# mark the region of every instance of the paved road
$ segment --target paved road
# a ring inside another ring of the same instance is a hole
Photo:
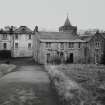
[[[0,105],[58,105],[58,101],[56,97],[56,96],[52,90],[50,86],[50,82],[47,74],[44,70],[44,67],[42,66],[36,66],[32,65],[30,66],[20,66],[18,67],[16,72],[13,72],[6,75],[2,78],[0,80]]]

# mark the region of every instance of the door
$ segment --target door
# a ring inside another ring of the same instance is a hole
[[[68,63],[73,63],[73,53],[71,53],[68,55],[67,62]]]
[[[70,53],[70,63],[73,63],[73,53]]]

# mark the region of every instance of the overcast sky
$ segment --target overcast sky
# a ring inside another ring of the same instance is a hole
[[[37,25],[42,28],[53,30],[58,28],[59,26],[63,25],[67,15],[68,12],[69,16],[72,25],[74,25],[78,26],[78,29],[82,29],[97,28],[105,30],[105,0],[0,0],[0,27],[3,27],[9,25],[14,25],[18,26],[22,25],[26,25],[33,29],[35,25]]]

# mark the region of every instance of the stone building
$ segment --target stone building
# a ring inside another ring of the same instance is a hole
[[[12,53],[13,55],[11,56],[16,57],[32,57],[33,51],[33,39],[32,41],[33,37],[33,31],[27,27],[25,26],[20,26],[19,28],[14,31],[13,38],[13,46]]]
[[[82,56],[84,56],[84,54],[81,49],[81,48],[86,45],[85,44],[86,41],[81,39],[77,33],[77,27],[71,25],[69,20],[67,16],[67,18],[65,22],[64,26],[62,26],[59,28],[59,32],[45,32],[39,31],[35,32],[35,35],[33,40],[34,52],[34,57],[35,61],[42,64],[49,63],[54,63],[58,61],[60,61],[62,63],[76,63],[81,62],[82,58],[83,60]]]
[[[72,26],[70,22],[68,16],[63,26],[59,27],[59,32],[48,32],[40,31],[38,30],[38,26],[36,26],[34,31],[33,31],[26,26],[21,26],[17,28],[15,28],[12,26],[7,29],[9,30],[4,29],[0,30],[0,58],[3,57],[3,58],[14,57],[32,57],[33,55],[33,59],[37,62],[41,64],[52,63],[93,63],[98,64],[103,62],[105,55],[105,33],[101,33],[97,31],[95,34],[90,34],[78,35],[77,32],[77,26]]]
[[[0,57],[6,58],[9,57],[32,57],[33,51],[33,39],[32,41],[33,37],[33,31],[27,27],[25,26],[21,26],[18,28],[14,30],[13,31],[13,26],[8,30],[1,30],[0,33]]]
[[[55,62],[60,61],[60,63],[94,63],[96,64],[101,63],[105,53],[105,34],[103,33],[96,32],[95,34],[90,35],[82,35],[82,36],[77,34],[77,28],[76,26],[72,26],[70,22],[68,16],[64,24],[64,25],[59,28],[59,32],[48,32],[38,31],[38,27],[36,28],[35,35],[33,39],[33,49],[34,49],[33,53],[33,57],[35,61],[41,64],[50,63],[57,63]]]
[[[87,35],[81,36],[80,36],[82,40],[84,40],[86,44],[85,49],[86,50],[85,53],[85,59],[86,63],[93,63],[98,64],[102,63],[103,56],[104,58],[105,56],[104,57],[105,51],[105,33],[99,33],[98,30],[95,34],[86,36]]]
[[[4,58],[11,57],[12,43],[12,38],[10,32],[11,31],[6,30],[5,32],[2,28],[2,30],[0,30],[0,58],[3,57]]]

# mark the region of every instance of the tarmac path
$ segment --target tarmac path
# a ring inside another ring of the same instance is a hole
[[[33,65],[29,66],[19,66],[16,70],[15,72],[10,73],[6,75],[0,79],[0,105],[58,105],[58,101],[56,96],[54,92],[53,91],[50,86],[50,82],[47,74],[44,70],[44,68],[45,67],[36,65]]]

